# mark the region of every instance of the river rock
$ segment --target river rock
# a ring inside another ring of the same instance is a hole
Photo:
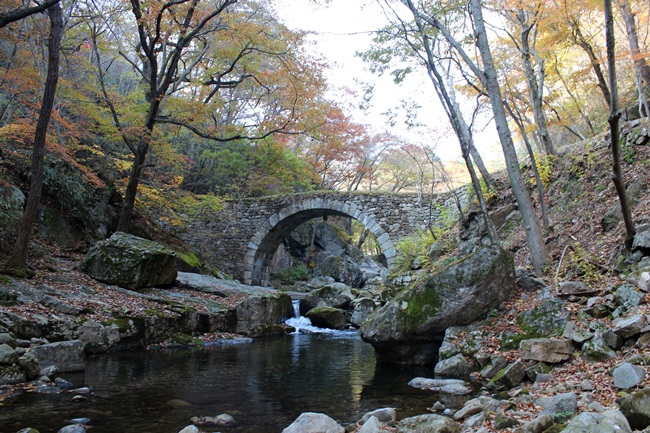
[[[562,336],[567,339],[571,340],[580,345],[594,337],[594,333],[587,330],[581,328],[572,322],[568,321],[563,331]]]
[[[24,372],[28,380],[34,380],[39,376],[40,372],[40,368],[39,361],[34,353],[30,351],[24,354],[19,358],[17,362]]]
[[[382,426],[379,420],[375,416],[371,416],[367,421],[363,423],[362,427],[358,431],[358,433],[382,433]]]
[[[613,372],[614,386],[620,389],[627,389],[635,387],[644,381],[645,372],[643,368],[626,362],[615,368]]]
[[[269,325],[277,325],[282,323],[293,315],[293,308],[290,295],[284,293],[271,294],[251,297],[240,303],[235,309],[236,321],[235,332],[250,336],[258,336],[269,335]]]
[[[583,412],[571,420],[562,431],[564,433],[631,433],[632,431],[626,419],[620,411],[616,410],[610,410],[602,413],[590,412]]]
[[[199,433],[200,431],[196,426],[192,425],[189,425],[187,426],[178,432],[179,433]]]
[[[507,366],[508,363],[506,359],[501,356],[497,355],[493,355],[490,359],[490,361],[485,365],[481,371],[481,376],[486,379],[492,379],[500,371]]]
[[[615,299],[618,304],[623,306],[630,307],[638,306],[645,302],[643,293],[629,284],[623,284],[618,288],[614,294]]]
[[[381,361],[405,364],[430,364],[436,361],[436,350],[446,328],[450,326],[462,326],[484,318],[492,308],[496,308],[512,296],[514,289],[514,269],[512,257],[499,247],[492,246],[480,250],[415,286],[403,289],[386,304],[368,317],[361,327],[361,333],[364,340],[371,343]]]
[[[492,412],[496,411],[500,405],[499,401],[486,396],[482,396],[477,398],[469,400],[453,415],[453,419],[459,421],[481,412],[487,411]]]
[[[38,360],[40,368],[44,368],[50,366],[56,366],[60,372],[70,372],[83,371],[85,367],[84,360],[84,350],[83,343],[79,340],[65,341],[45,344],[32,347],[32,351]]]
[[[7,344],[0,344],[0,364],[5,365],[12,365],[18,360],[19,356],[12,347]]]
[[[367,298],[360,298],[355,300],[351,302],[352,313],[350,317],[350,323],[356,326],[360,326],[378,307],[374,300],[366,297]]]
[[[568,281],[566,282],[560,282],[558,285],[558,292],[563,295],[575,295],[577,296],[589,294],[599,291],[590,287],[583,282],[579,281]]]
[[[436,365],[434,371],[437,376],[459,378],[467,378],[475,369],[473,365],[460,353],[449,358],[439,361]]]
[[[633,248],[644,252],[645,254],[650,253],[650,224],[641,224],[636,227],[636,232],[633,241]]]
[[[0,365],[0,385],[4,385],[21,383],[26,381],[26,375],[24,371],[20,367],[16,366]]]
[[[143,239],[126,233],[116,232],[109,239],[96,243],[90,250],[79,265],[79,269],[93,278],[103,282],[134,290],[139,288],[169,285],[175,281],[177,273],[175,252],[155,242]]]
[[[549,363],[556,363],[564,361],[570,358],[573,352],[573,347],[570,340],[557,338],[540,338],[536,339],[524,340],[520,342],[520,348],[522,352],[522,358],[525,360],[532,360]]]
[[[445,416],[434,414],[428,414],[405,418],[398,422],[396,430],[396,433],[427,433],[431,432],[442,433],[456,433],[460,432],[460,427],[456,422]]]
[[[642,314],[638,314],[630,317],[624,318],[620,318],[613,321],[612,325],[614,326],[613,331],[620,336],[625,339],[636,335],[640,333],[646,324],[646,316]]]
[[[305,296],[301,298],[300,307],[300,311],[303,316],[310,310],[319,307],[331,307],[335,308],[346,309],[354,298],[350,287],[343,283],[332,283],[312,291]]]
[[[525,268],[519,268],[515,271],[517,272],[517,283],[524,291],[531,292],[535,292],[539,291],[543,289],[547,286],[546,282],[540,278],[536,276]]]
[[[223,427],[232,426],[236,424],[235,418],[228,414],[221,414],[216,416],[196,416],[191,418],[192,423],[197,426],[214,427]]]
[[[553,417],[554,422],[559,423],[566,421],[575,415],[577,408],[577,398],[576,393],[570,392],[556,395],[548,403],[544,405],[544,409],[540,414],[542,415],[547,414]]]
[[[73,425],[68,425],[58,430],[58,433],[85,433],[86,429],[81,425],[75,424],[71,424]]]
[[[621,412],[623,413],[630,425],[635,430],[643,430],[650,427],[650,388],[645,388],[640,391],[625,396],[616,401],[619,403]]]
[[[582,350],[581,355],[585,360],[592,362],[599,362],[607,360],[612,358],[616,356],[616,353],[606,344],[601,335],[597,334],[592,340],[588,341],[582,346]]]
[[[396,412],[395,408],[389,408],[383,408],[377,409],[367,413],[360,419],[359,423],[364,424],[368,419],[372,417],[376,418],[380,422],[392,426],[396,425]]]
[[[513,431],[516,433],[541,433],[553,426],[554,422],[553,417],[548,414],[540,414],[534,419],[518,427]],[[587,433],[587,431],[583,432]]]
[[[408,385],[420,389],[455,395],[466,395],[472,392],[470,385],[465,381],[458,379],[434,379],[419,377],[417,377],[409,381]]]
[[[307,412],[302,414],[289,426],[282,431],[282,433],[344,433],[345,429],[338,424],[335,420],[324,414],[320,413]]]
[[[304,316],[309,318],[314,326],[333,329],[341,329],[345,327],[347,323],[344,310],[330,307],[319,307],[311,310]]]
[[[520,384],[526,375],[524,366],[521,360],[519,359],[503,369],[489,381],[488,388],[499,389],[507,389],[512,388]]]
[[[542,303],[529,310],[524,312],[517,317],[517,322],[527,337],[532,338],[549,337],[560,336],[563,332],[569,317],[569,313],[566,309],[565,302],[557,298],[553,297],[552,298],[544,299]]]

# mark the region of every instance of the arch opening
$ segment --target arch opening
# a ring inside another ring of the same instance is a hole
[[[260,227],[247,246],[244,267],[244,283],[263,286],[268,284],[270,265],[278,248],[289,234],[303,223],[319,217],[338,216],[356,219],[375,236],[380,246],[389,268],[396,253],[394,246],[387,232],[375,221],[374,217],[358,210],[354,204],[334,202],[311,207],[309,203],[303,203],[297,206],[291,206],[270,217],[262,227]]]

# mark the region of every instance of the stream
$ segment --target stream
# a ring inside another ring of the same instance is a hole
[[[28,427],[36,428],[42,433],[55,432],[66,424],[65,420],[82,417],[90,418],[91,433],[176,433],[189,424],[192,416],[213,416],[223,413],[231,414],[237,421],[236,426],[218,428],[223,432],[280,432],[304,412],[323,412],[343,425],[356,422],[364,413],[382,407],[396,407],[399,418],[425,413],[437,399],[452,405],[462,404],[449,399],[458,397],[443,396],[409,387],[406,383],[415,376],[433,377],[432,369],[414,367],[402,368],[377,364],[372,346],[362,341],[356,331],[330,331],[315,333],[298,333],[258,339],[251,343],[228,344],[198,349],[182,349],[148,352],[127,352],[103,354],[88,358],[85,372],[63,376],[77,386],[89,386],[94,391],[87,401],[72,403],[73,393],[48,394],[24,393],[7,401],[0,408],[0,431],[9,433]]]

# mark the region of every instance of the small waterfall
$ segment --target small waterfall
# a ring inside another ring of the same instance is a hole
[[[312,326],[311,321],[309,318],[301,316],[300,311],[300,300],[292,300],[292,304],[294,313],[294,316],[286,321],[285,323],[290,326],[294,327],[297,330],[293,333],[299,333],[303,330],[310,332],[316,332],[310,329],[319,329]]]
[[[294,313],[294,317],[286,320],[285,323],[290,326],[294,327],[297,330],[293,333],[295,334],[303,332],[310,333],[343,333],[346,331],[340,331],[332,329],[325,328],[321,328],[313,326],[310,319],[306,317],[300,315],[300,300],[292,300],[292,302]]]

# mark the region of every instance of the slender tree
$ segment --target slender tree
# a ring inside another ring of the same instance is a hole
[[[36,126],[32,152],[32,163],[30,187],[24,210],[18,227],[17,238],[13,248],[12,255],[6,264],[7,271],[23,274],[27,271],[27,257],[33,225],[37,215],[40,202],[44,177],[44,167],[45,143],[57,86],[59,74],[60,47],[64,31],[63,16],[61,8],[58,2],[54,2],[46,11],[50,22],[50,31],[48,45],[48,66],[39,116]]]
[[[482,70],[470,57],[448,29],[435,14],[426,13],[418,9],[411,0],[402,0],[412,13],[424,23],[428,24],[439,31],[440,37],[444,38],[460,57],[465,65],[473,72],[487,92],[490,100],[497,130],[506,162],[510,183],[517,201],[524,225],[532,264],[536,275],[541,276],[548,259],[542,229],[524,182],[520,169],[514,144],[507,119],[495,68],[490,49],[482,13],[481,5],[479,0],[470,0],[469,10],[474,26],[474,42],[482,60]]]
[[[647,117],[650,116],[647,96],[650,92],[650,67],[646,61],[645,55],[641,52],[635,14],[634,14],[630,5],[629,0],[617,0],[616,2],[621,12],[622,17],[625,23],[627,37],[630,48],[630,54],[634,64],[638,90],[641,113]]]
[[[613,182],[619,198],[626,231],[625,240],[625,247],[627,251],[631,251],[635,232],[635,227],[631,211],[631,207],[627,195],[620,162],[620,145],[619,120],[621,115],[618,104],[618,92],[616,72],[615,43],[612,7],[611,0],[604,0],[606,35],[607,57],[609,82],[611,94],[609,123],[611,140],[612,156]]]

